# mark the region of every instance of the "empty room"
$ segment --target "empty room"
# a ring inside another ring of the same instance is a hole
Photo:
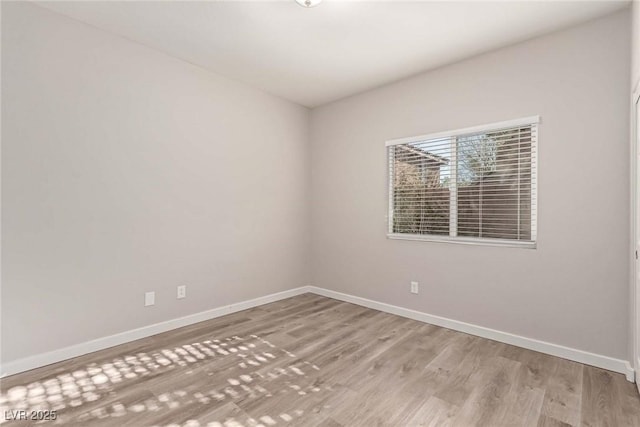
[[[14,427],[42,425],[138,427],[563,426],[640,427],[640,1],[354,1],[350,0],[56,1],[1,1],[1,194],[0,425]]]

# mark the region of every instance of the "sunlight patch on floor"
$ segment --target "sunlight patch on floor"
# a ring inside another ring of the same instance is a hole
[[[193,404],[210,405],[233,400],[243,396],[250,398],[267,397],[290,392],[302,395],[319,392],[324,389],[313,384],[304,386],[295,383],[296,379],[306,377],[305,369],[321,370],[318,366],[302,360],[286,362],[284,366],[264,370],[266,363],[282,361],[282,357],[296,359],[296,354],[278,347],[267,340],[256,335],[242,337],[234,336],[222,339],[212,339],[146,353],[142,352],[112,359],[103,363],[90,363],[86,367],[62,373],[54,377],[11,388],[0,394],[0,411],[18,411],[56,410],[59,414],[58,419],[48,423],[81,422],[89,423],[93,419],[138,417],[145,413],[167,411]],[[85,405],[94,405],[102,399],[108,400],[119,391],[132,386],[143,378],[180,368],[187,375],[220,375],[213,372],[207,372],[207,360],[237,358],[238,362],[229,365],[241,368],[244,372],[225,379],[225,384],[209,390],[187,391],[180,389],[161,393],[149,398],[127,402],[120,399],[95,407],[76,415],[65,417],[65,412]],[[168,424],[172,427],[264,427],[292,421],[297,416],[301,416],[304,411],[296,410],[290,413],[266,414],[256,419],[251,418],[242,422],[235,418],[231,418],[203,423],[197,420],[190,420],[183,424]],[[269,382],[277,379],[284,380],[275,390],[268,390]]]

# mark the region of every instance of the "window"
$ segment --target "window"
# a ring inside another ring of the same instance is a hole
[[[387,141],[389,168],[389,212],[388,237],[395,238],[535,247],[537,204],[536,200],[537,180],[537,134],[538,116],[430,135]]]

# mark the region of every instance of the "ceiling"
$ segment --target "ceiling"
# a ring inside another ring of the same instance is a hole
[[[628,1],[500,1],[496,2],[460,1],[426,2],[326,0],[314,9],[304,9],[291,0],[271,1],[75,1],[36,2],[42,6],[198,65],[224,76],[237,80],[308,107],[317,106],[471,56],[582,22],[627,6]]]

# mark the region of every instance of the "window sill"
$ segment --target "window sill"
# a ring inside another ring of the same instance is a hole
[[[449,243],[482,246],[490,246],[507,247],[531,249],[536,249],[537,245],[536,242],[528,241],[517,241],[501,239],[478,238],[468,237],[457,237],[430,235],[402,234],[398,233],[388,233],[386,238],[396,240],[403,240],[420,241],[442,243]]]

